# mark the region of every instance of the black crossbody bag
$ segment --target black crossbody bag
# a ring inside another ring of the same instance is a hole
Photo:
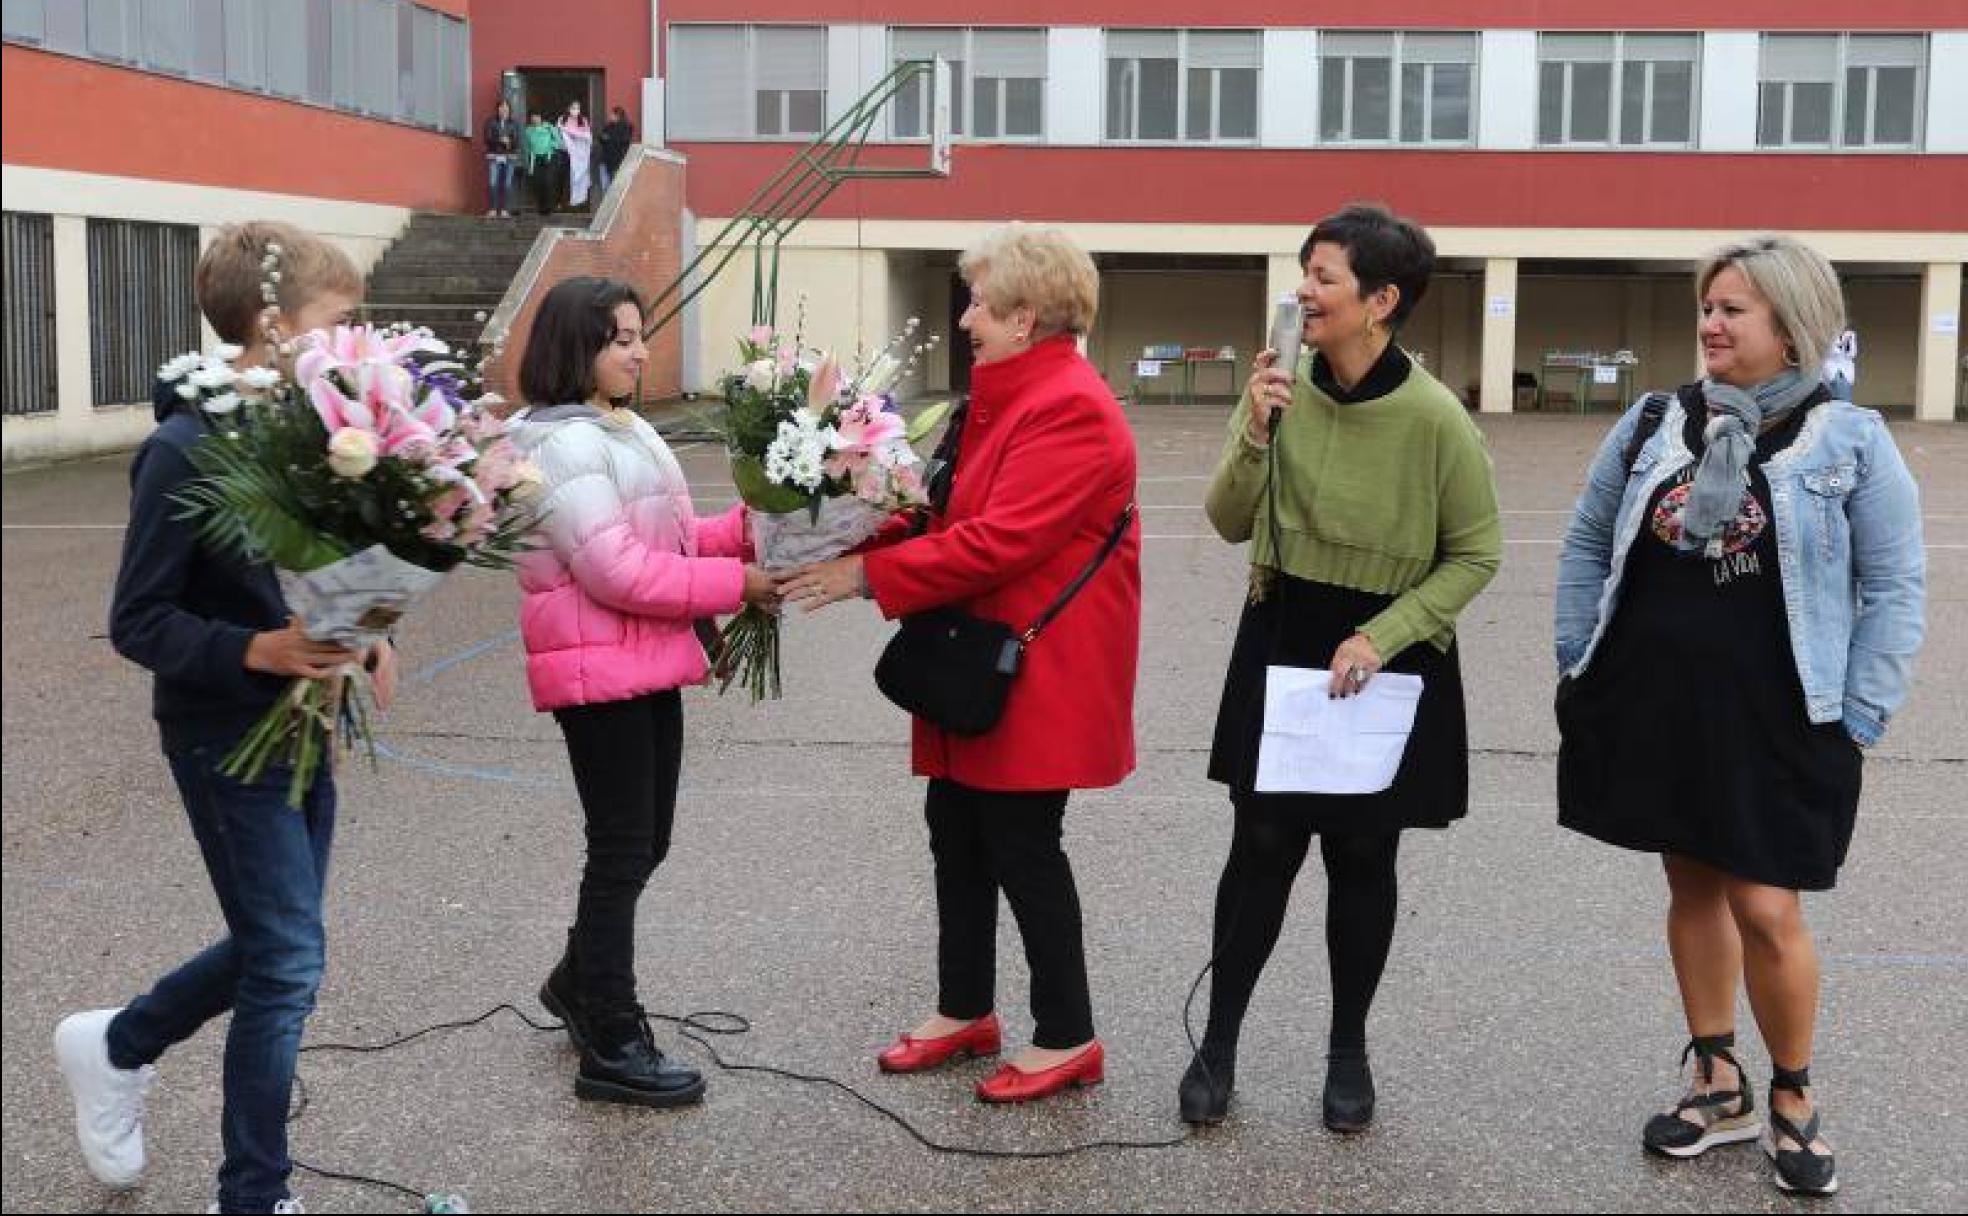
[[[906,616],[882,653],[875,670],[876,685],[895,705],[953,734],[971,736],[987,733],[1000,721],[1012,683],[1021,668],[1024,652],[1082,589],[1121,542],[1137,512],[1132,501],[1122,511],[1098,552],[1041,614],[1021,632],[1006,624],[949,607]],[[947,503],[966,411],[960,409],[931,463],[928,479],[932,501],[940,512]]]

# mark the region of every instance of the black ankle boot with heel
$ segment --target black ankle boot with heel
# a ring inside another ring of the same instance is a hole
[[[1344,1134],[1355,1134],[1368,1130],[1374,1117],[1376,1097],[1369,1061],[1364,1050],[1354,1051],[1334,1051],[1328,1055],[1328,1069],[1322,1100],[1322,1116],[1324,1124],[1329,1130]]]
[[[1227,1115],[1235,1083],[1235,1047],[1205,1042],[1193,1057],[1179,1085],[1179,1102],[1181,1118],[1190,1125],[1215,1125],[1221,1123]]]

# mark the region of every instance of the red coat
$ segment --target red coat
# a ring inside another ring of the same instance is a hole
[[[1033,621],[1090,561],[1135,493],[1136,455],[1132,433],[1116,399],[1068,335],[1043,341],[1019,357],[974,367],[971,401],[949,508],[924,535],[866,555],[867,583],[884,616],[891,619],[950,604],[1021,630]],[[1106,787],[1122,781],[1135,767],[1132,705],[1140,641],[1140,529],[1137,521],[1096,574],[1028,649],[998,726],[982,737],[953,736],[918,718],[913,723],[913,772],[996,792]]]

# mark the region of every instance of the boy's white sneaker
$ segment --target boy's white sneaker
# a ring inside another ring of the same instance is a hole
[[[74,1099],[78,1143],[90,1173],[106,1186],[123,1190],[137,1185],[145,1165],[144,1129],[145,1099],[156,1072],[151,1065],[125,1071],[110,1064],[106,1044],[107,1028],[120,1009],[104,1009],[72,1014],[59,1023],[54,1036],[54,1053]]]

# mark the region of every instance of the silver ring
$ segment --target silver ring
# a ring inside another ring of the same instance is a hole
[[[1356,685],[1365,683],[1367,679],[1367,674],[1364,668],[1356,665],[1350,668],[1348,672],[1348,679]]]

